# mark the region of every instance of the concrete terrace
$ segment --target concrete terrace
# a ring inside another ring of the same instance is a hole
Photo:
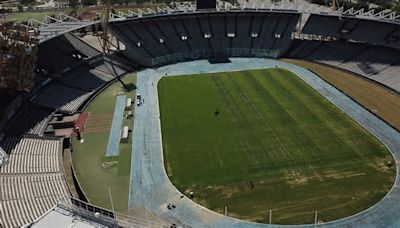
[[[213,65],[204,60],[174,64],[154,69],[147,69],[137,73],[137,90],[142,96],[145,103],[135,109],[135,123],[133,135],[133,145],[131,167],[131,176],[129,208],[146,208],[167,221],[173,223],[195,227],[269,227],[270,225],[254,223],[224,216],[207,209],[197,204],[186,197],[180,198],[182,195],[169,180],[164,167],[162,145],[162,140],[157,89],[157,83],[164,76],[171,76],[197,74],[201,71],[205,73],[246,70],[279,67],[284,68],[293,72],[377,137],[391,150],[396,161],[400,160],[400,133],[362,107],[307,69],[276,60],[249,58],[232,58],[230,63]],[[399,164],[396,162],[397,168],[397,175],[395,185],[387,196],[377,204],[369,209],[349,217],[331,222],[318,224],[319,227],[400,227],[400,187],[398,186]],[[166,209],[169,203],[176,204],[176,208],[172,210]],[[314,227],[314,224],[301,226],[304,227]],[[290,227],[279,225],[271,225],[274,227]]]

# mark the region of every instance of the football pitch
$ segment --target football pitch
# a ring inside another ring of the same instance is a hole
[[[392,156],[383,144],[334,105],[295,75],[283,69],[260,70],[171,77],[161,79],[158,85],[165,165],[169,178],[180,191],[187,195],[193,190],[195,201],[212,210],[223,213],[226,206],[228,215],[253,221],[268,223],[271,213],[272,223],[291,224],[314,223],[316,210],[318,214],[318,221],[328,221],[352,215],[377,203],[392,187],[395,176],[395,168]]]

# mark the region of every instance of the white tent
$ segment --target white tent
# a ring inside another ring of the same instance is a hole
[[[124,126],[122,132],[121,138],[121,142],[128,142],[129,130],[128,126]]]
[[[132,99],[130,98],[128,98],[126,102],[126,106],[125,109],[127,110],[131,109],[132,103]]]

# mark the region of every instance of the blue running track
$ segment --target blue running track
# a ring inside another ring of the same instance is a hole
[[[117,99],[113,117],[113,120],[111,130],[109,137],[107,150],[106,155],[106,157],[118,156],[119,154],[119,148],[121,133],[123,117],[125,107],[126,97],[125,95],[121,96],[117,96]]]
[[[204,60],[174,64],[152,69],[146,69],[137,73],[137,83],[138,91],[146,100],[145,104],[135,109],[135,119],[131,166],[131,180],[129,202],[129,208],[146,208],[164,220],[185,227],[209,227],[236,228],[249,227],[262,228],[276,227],[290,228],[294,227],[309,228],[322,227],[343,228],[372,228],[391,227],[396,228],[400,227],[400,134],[384,122],[307,69],[281,61],[267,59],[247,58],[231,58],[232,63],[220,64],[210,64]],[[225,216],[210,210],[194,202],[189,198],[183,196],[170,181],[164,168],[161,128],[157,88],[158,81],[165,76],[198,74],[201,69],[205,73],[271,68],[278,66],[291,71],[345,112],[352,118],[382,141],[391,151],[396,161],[397,176],[396,181],[391,191],[379,202],[370,208],[352,216],[334,221],[324,223],[299,225],[295,226],[260,224]],[[167,208],[168,203],[175,203],[176,207],[173,211]]]

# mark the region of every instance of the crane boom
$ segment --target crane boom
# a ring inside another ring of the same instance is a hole
[[[338,0],[332,0],[332,7],[333,11],[335,11],[339,8],[339,4]]]
[[[109,31],[109,19],[111,3],[111,0],[107,0],[106,3],[105,7],[103,11],[102,20],[102,31],[103,29],[102,38],[102,49],[104,54],[108,53],[110,50]]]

